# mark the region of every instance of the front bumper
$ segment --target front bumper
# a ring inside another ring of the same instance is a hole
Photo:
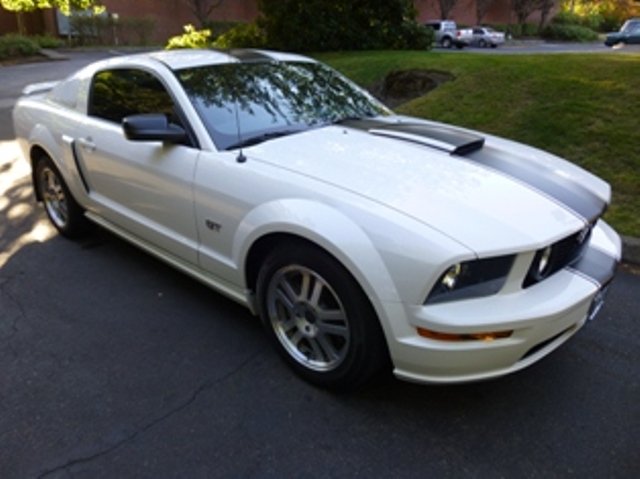
[[[517,276],[507,283],[501,292],[493,296],[426,306],[388,305],[398,316],[406,318],[406,326],[395,327],[394,339],[389,346],[397,377],[411,381],[430,383],[450,383],[482,380],[509,374],[531,365],[557,348],[575,334],[599,308],[603,290],[610,283],[621,253],[621,245],[618,235],[601,220],[594,229],[587,249],[579,262],[526,289],[513,285],[520,280]],[[418,328],[452,334],[467,334],[491,331],[513,331],[510,337],[488,341],[446,341],[421,337],[417,332]],[[522,268],[530,260],[522,258]]]

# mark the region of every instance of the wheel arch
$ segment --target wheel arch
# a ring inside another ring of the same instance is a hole
[[[43,158],[49,158],[53,161],[52,157],[47,150],[38,144],[37,144],[32,146],[29,152],[29,160],[31,168],[31,172],[32,184],[36,186],[36,170],[37,162]],[[42,196],[39,188],[34,187],[34,193],[37,201],[42,201]]]
[[[38,124],[33,129],[27,141],[25,142],[27,146],[23,148],[31,167],[31,178],[34,185],[36,184],[36,165],[38,160],[44,157],[49,158],[57,169],[74,199],[82,203],[86,203],[87,192],[82,183],[74,155],[73,148],[73,139],[65,135],[61,136],[57,142],[50,130],[42,124]],[[35,187],[35,191],[37,202],[42,200],[41,196]]]
[[[234,243],[237,247],[234,255],[237,259],[243,279],[243,283],[250,292],[255,293],[258,274],[264,260],[270,252],[291,242],[300,242],[316,247],[336,260],[349,274],[363,291],[376,313],[385,332],[389,332],[388,319],[389,315],[385,310],[384,302],[400,302],[394,281],[381,256],[364,230],[343,213],[327,205],[308,200],[293,199],[277,201],[263,205],[250,213],[245,219],[238,230]],[[240,239],[244,231],[251,232]]]

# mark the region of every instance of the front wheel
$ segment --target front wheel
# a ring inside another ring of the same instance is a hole
[[[361,385],[382,369],[388,360],[384,336],[372,306],[352,276],[332,257],[318,248],[304,244],[294,244],[290,248],[277,250],[268,256],[259,273],[257,290],[262,320],[275,347],[285,360],[301,377],[314,384],[332,389],[345,390]]]
[[[59,171],[50,159],[46,156],[39,159],[36,164],[35,185],[42,200],[48,217],[50,221],[62,235],[71,238],[75,238],[82,235],[87,230],[88,222],[81,207],[72,196]]]
[[[451,38],[447,37],[444,37],[441,42],[443,48],[451,48],[452,44],[452,42]]]

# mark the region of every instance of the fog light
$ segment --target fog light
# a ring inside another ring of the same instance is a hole
[[[424,328],[418,327],[417,331],[420,336],[430,339],[442,341],[483,341],[488,342],[509,337],[513,334],[513,330],[492,332],[485,332],[462,334],[444,333],[431,330]]]

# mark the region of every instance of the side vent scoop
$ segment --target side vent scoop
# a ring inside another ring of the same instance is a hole
[[[414,123],[396,123],[372,128],[368,130],[371,134],[404,140],[417,143],[444,151],[452,155],[456,155],[463,156],[472,152],[482,149],[485,141],[483,137],[451,128],[446,128]]]

